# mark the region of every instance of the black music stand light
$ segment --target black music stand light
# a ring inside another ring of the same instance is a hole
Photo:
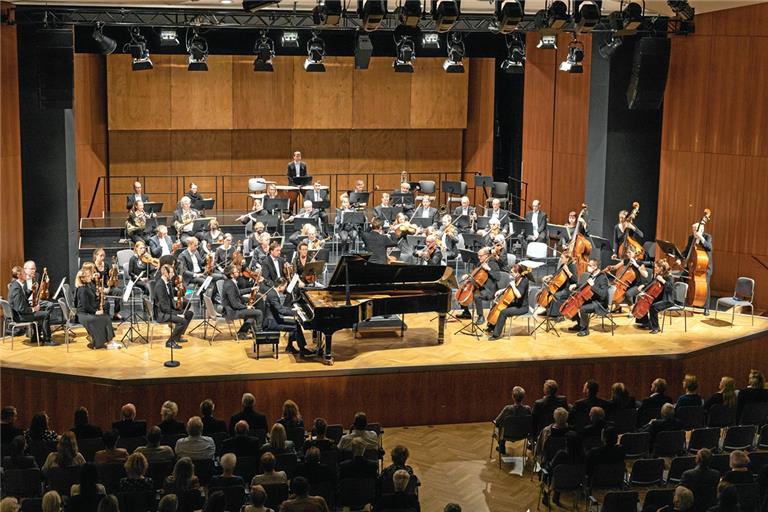
[[[433,225],[433,223],[434,225],[433,218],[414,217],[411,221],[411,223],[416,225],[422,228],[426,228]]]

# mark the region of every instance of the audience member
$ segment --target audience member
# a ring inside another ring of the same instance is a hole
[[[737,419],[741,418],[742,413],[744,409],[748,404],[768,401],[768,390],[765,389],[765,378],[762,372],[754,369],[750,371],[748,378],[748,386],[740,390],[737,396]]]
[[[87,463],[81,468],[80,477],[80,482],[77,484],[73,484],[70,490],[70,498],[68,502],[68,510],[74,512],[96,512],[99,503],[106,494],[105,486],[98,482],[99,476],[95,464]]]
[[[178,412],[178,405],[172,401],[165,401],[161,408],[161,415],[162,421],[157,425],[161,430],[163,436],[174,436],[181,435],[186,433],[185,425],[176,419]]]
[[[96,512],[119,512],[119,505],[117,497],[114,495],[110,494],[103,497],[99,503]]]
[[[558,450],[550,460],[546,461],[543,466],[547,472],[544,479],[545,483],[549,483],[552,473],[556,467],[563,464],[574,465],[584,464],[585,458],[581,437],[574,431],[569,431],[565,437],[566,441],[565,448]],[[553,494],[553,502],[560,506],[559,498],[561,493],[555,491]],[[544,505],[548,505],[549,498],[548,494],[545,490],[542,495],[542,501]]]
[[[350,450],[352,444],[355,439],[359,439],[363,444],[365,448],[374,449],[379,449],[379,440],[376,432],[366,429],[367,425],[367,415],[363,412],[358,412],[355,415],[352,429],[350,433],[342,436],[338,444],[338,450]]]
[[[85,464],[85,460],[78,450],[77,441],[73,432],[69,431],[62,435],[57,444],[57,451],[49,453],[41,469],[44,474],[48,472],[51,468],[58,467],[63,468],[75,466],[80,466]]]
[[[500,432],[507,418],[513,417],[528,416],[532,415],[530,406],[523,404],[525,396],[525,389],[519,386],[515,386],[512,390],[512,404],[504,406],[493,422],[496,427]],[[502,435],[498,435],[498,451],[503,454],[506,453],[505,448],[505,441]]]
[[[251,485],[267,485],[288,483],[287,474],[283,471],[275,471],[276,459],[274,455],[270,452],[265,452],[260,459],[260,466],[263,473],[255,475],[252,480]]]
[[[234,437],[224,440],[222,444],[222,453],[232,453],[239,457],[246,457],[257,456],[261,447],[258,438],[251,437],[248,424],[245,420],[239,420],[235,426],[234,433]]]
[[[260,450],[262,453],[266,452],[270,452],[276,455],[284,453],[291,453],[295,452],[295,449],[293,441],[287,439],[287,434],[285,429],[281,423],[275,423],[270,432],[270,439],[268,443],[263,444]]]
[[[624,447],[618,444],[618,432],[614,427],[610,426],[603,430],[602,434],[603,446],[592,448],[587,454],[585,460],[585,472],[588,478],[592,476],[597,465],[608,465],[623,462],[626,454]]]
[[[586,381],[583,387],[583,392],[584,398],[576,401],[573,405],[569,414],[569,421],[572,425],[581,426],[587,422],[590,410],[594,407],[599,407],[606,411],[610,406],[609,402],[598,397],[599,385],[596,381],[591,379]]]
[[[62,499],[59,493],[55,489],[47,492],[43,495],[41,507],[42,512],[62,512]]]
[[[116,445],[118,438],[115,432],[110,430],[103,433],[102,438],[105,448],[96,452],[94,456],[94,464],[124,463],[127,460],[128,456],[127,450],[123,448],[117,448]]]
[[[540,399],[535,401],[532,409],[533,423],[536,434],[552,421],[554,410],[558,408],[568,409],[567,397],[557,395],[558,385],[555,380],[546,380],[543,385],[543,390],[544,396]]]
[[[255,397],[250,393],[244,393],[241,400],[242,407],[242,411],[234,415],[230,418],[229,431],[231,435],[235,435],[235,425],[242,420],[246,421],[251,431],[262,430],[265,434],[268,429],[267,417],[254,409],[255,401]]]
[[[8,446],[8,454],[3,456],[2,463],[3,470],[24,469],[33,469],[38,467],[34,457],[30,455],[26,455],[27,446],[24,437],[20,434],[13,439]]]
[[[215,444],[212,438],[207,436],[202,436],[203,426],[202,419],[198,416],[192,416],[187,423],[187,430],[188,436],[180,439],[176,442],[175,451],[177,457],[188,457],[194,460],[214,459],[215,453]]]
[[[735,379],[731,377],[725,376],[721,378],[719,385],[718,391],[705,401],[703,405],[706,413],[708,414],[710,409],[713,405],[720,404],[733,408],[735,411],[737,400],[735,384]]]
[[[420,506],[417,494],[407,492],[409,481],[411,477],[407,471],[401,469],[392,474],[392,479],[394,492],[381,495],[374,508],[375,511],[398,510],[409,510],[419,512]]]
[[[251,486],[250,493],[250,503],[245,505],[242,512],[274,512],[274,510],[265,506],[267,495],[263,486],[259,485]]]
[[[729,484],[726,482],[722,482],[717,488],[718,494],[717,503],[718,504],[706,510],[709,512],[743,512],[739,505],[739,497],[737,488],[733,485]]]
[[[153,464],[169,462],[174,462],[175,456],[173,449],[170,446],[160,445],[162,437],[162,433],[159,427],[153,426],[147,436],[147,443],[145,446],[137,447],[135,452],[144,454],[149,464]]]
[[[26,443],[29,445],[33,442],[54,442],[58,440],[58,436],[56,432],[48,428],[49,418],[47,414],[43,411],[34,415],[31,420],[29,429],[24,433]]]
[[[696,467],[683,473],[679,484],[691,490],[694,495],[694,501],[693,510],[697,512],[703,512],[715,504],[716,498],[716,492],[720,476],[718,471],[710,468],[712,453],[708,448],[701,448],[696,455]]]
[[[610,424],[606,419],[605,409],[598,407],[592,407],[589,412],[589,423],[582,428],[581,434],[583,438],[601,437],[603,430]]]
[[[676,403],[675,407],[694,406],[703,406],[703,400],[701,396],[698,392],[698,378],[694,375],[686,374],[682,383],[684,394],[679,397]]]
[[[121,492],[137,491],[144,490],[154,490],[152,479],[145,476],[148,466],[148,462],[145,456],[140,453],[134,453],[129,456],[124,465],[126,473],[126,477],[122,478],[119,483],[119,488]]]
[[[122,406],[121,411],[122,420],[118,421],[112,423],[112,429],[118,432],[119,437],[125,438],[144,437],[147,433],[147,428],[146,421],[142,420],[138,421],[135,419],[137,413],[135,405],[131,403],[128,403]]]
[[[661,409],[661,414],[660,418],[651,420],[648,424],[642,427],[640,431],[650,433],[651,441],[651,445],[655,440],[656,436],[659,432],[666,431],[674,431],[682,429],[681,423],[676,419],[674,406],[670,403],[665,403]]]
[[[178,499],[176,494],[165,494],[160,500],[158,504],[158,508],[157,512],[177,512],[178,508]]]
[[[21,507],[16,497],[4,497],[0,502],[0,512],[19,512]]]
[[[214,491],[209,493],[202,510],[205,512],[225,512],[227,508],[226,507],[226,496],[224,492],[219,490]]]
[[[75,435],[78,440],[85,439],[96,439],[102,437],[102,431],[99,426],[90,424],[88,411],[85,407],[81,406],[74,412],[74,425],[71,431],[75,433]]]
[[[535,450],[535,457],[542,465],[546,462],[545,457],[547,441],[552,437],[563,437],[572,429],[568,424],[568,412],[564,407],[559,407],[553,411],[554,422],[543,429],[539,434]]]
[[[314,436],[309,441],[305,443],[305,446],[310,448],[315,447],[319,448],[321,452],[326,451],[336,450],[336,443],[332,440],[326,437],[327,429],[327,423],[325,419],[321,418],[317,418],[314,422]]]
[[[3,446],[7,446],[15,437],[24,435],[24,430],[14,425],[18,418],[16,406],[4,406],[0,411],[0,444]]]
[[[177,460],[173,470],[172,474],[166,477],[163,487],[165,493],[179,493],[187,490],[198,489],[200,486],[198,478],[194,472],[194,466],[190,457],[182,457]]]
[[[749,458],[746,452],[740,450],[736,450],[730,453],[729,460],[730,470],[723,475],[722,480],[731,484],[749,484],[754,482],[753,474],[749,468]]]
[[[308,496],[309,485],[306,479],[300,476],[292,479],[290,488],[291,492],[291,496],[288,500],[284,501],[280,508],[280,512],[329,512],[328,506],[323,497],[317,496]]]
[[[287,429],[290,428],[304,428],[304,421],[301,415],[297,404],[291,400],[286,400],[283,405],[283,411],[282,416],[277,422],[281,424]]]
[[[391,452],[391,457],[392,463],[383,470],[379,478],[379,487],[381,493],[393,492],[391,488],[392,478],[395,472],[399,470],[404,470],[410,475],[411,479],[409,483],[411,489],[416,489],[420,484],[419,478],[415,476],[411,466],[407,465],[407,460],[409,456],[409,452],[408,448],[402,445],[396,445]]]
[[[651,383],[651,392],[650,396],[642,401],[638,410],[638,416],[640,417],[642,412],[658,410],[666,403],[673,403],[673,401],[670,397],[666,395],[667,387],[666,379],[658,378]]]
[[[299,463],[296,468],[295,475],[302,476],[307,479],[309,483],[313,485],[322,482],[335,480],[335,468],[331,469],[328,465],[321,463],[320,456],[320,449],[316,447],[310,447],[306,453],[303,462]]]
[[[681,512],[690,511],[694,502],[693,492],[682,485],[680,485],[675,488],[673,498],[673,505],[663,507],[657,512]]]
[[[228,431],[226,421],[217,419],[213,416],[215,405],[211,399],[205,399],[200,405],[200,413],[203,424],[203,430],[202,434],[205,436],[211,436],[216,433]]]
[[[365,451],[367,447],[365,443],[360,437],[351,441],[352,454],[352,458],[339,463],[339,478],[376,478],[378,471],[378,465],[375,461],[365,458]]]
[[[633,409],[637,407],[637,405],[634,397],[630,395],[626,388],[624,383],[620,382],[617,382],[612,385],[611,390],[610,410],[612,411],[624,409]]]
[[[226,453],[220,458],[220,463],[222,471],[222,475],[217,475],[213,477],[209,485],[210,488],[237,487],[245,487],[245,483],[242,477],[234,474],[235,469],[237,462],[237,456],[233,453]]]

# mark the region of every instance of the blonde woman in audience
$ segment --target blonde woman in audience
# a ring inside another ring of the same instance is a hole
[[[251,482],[251,486],[258,485],[267,485],[288,483],[287,474],[283,471],[275,471],[276,459],[274,455],[270,452],[265,452],[260,459],[260,463],[263,473],[254,476]]]
[[[161,415],[162,421],[157,425],[164,436],[185,435],[186,433],[186,429],[185,424],[175,419],[179,411],[177,403],[170,401],[165,401],[161,408]]]
[[[707,413],[713,405],[720,404],[735,409],[737,400],[735,379],[733,377],[725,376],[721,378],[719,385],[718,391],[704,402],[704,408]]]
[[[126,492],[146,490],[154,490],[152,479],[145,477],[146,472],[148,468],[148,462],[144,455],[140,453],[134,453],[129,456],[124,465],[126,476],[120,480],[119,487],[121,492]]]
[[[274,512],[274,510],[265,506],[267,495],[263,486],[259,485],[253,485],[250,490],[250,503],[245,505],[243,509],[244,512]]]
[[[754,482],[754,478],[749,466],[750,459],[746,452],[740,450],[736,450],[730,453],[729,460],[730,470],[723,475],[722,481],[735,485],[742,484],[750,484]]]
[[[60,495],[57,491],[49,491],[43,496],[42,503],[42,512],[61,512],[62,508],[62,499]]]
[[[276,455],[284,453],[291,453],[295,452],[294,443],[287,439],[287,434],[284,426],[279,423],[275,423],[270,432],[270,441],[261,447],[261,453],[270,452]]]
[[[45,474],[52,468],[56,467],[67,468],[65,467],[80,466],[85,464],[85,459],[79,452],[76,438],[74,432],[67,431],[60,438],[57,445],[57,451],[49,453],[41,470]]]
[[[21,508],[16,497],[5,497],[0,502],[0,512],[18,512]]]
[[[298,404],[291,400],[286,400],[283,405],[283,410],[282,417],[277,421],[287,429],[290,428],[304,428],[304,422],[299,410]]]
[[[174,493],[181,492],[188,490],[199,489],[200,486],[198,478],[194,472],[194,466],[191,459],[187,457],[183,457],[177,460],[171,475],[167,477],[164,483],[164,494]]]

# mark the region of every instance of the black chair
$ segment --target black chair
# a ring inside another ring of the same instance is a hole
[[[289,479],[293,478],[296,468],[298,464],[297,453],[281,453],[276,456],[276,460],[275,469],[278,471],[284,471]]]
[[[226,507],[225,510],[235,512],[239,511],[245,502],[245,488],[238,486],[231,486],[227,487],[208,487],[208,497],[217,491],[222,491],[225,496]]]
[[[760,430],[760,434],[758,440],[757,449],[768,449],[768,425],[764,425]]]
[[[362,509],[367,504],[373,504],[375,501],[377,480],[374,478],[346,478],[339,481],[339,490],[337,502],[337,506],[344,507],[349,507],[354,510]]]
[[[95,453],[100,450],[103,450],[105,447],[103,440],[100,438],[94,438],[90,439],[84,439],[78,440],[78,449],[87,462],[93,462]]]
[[[492,453],[499,440],[502,439],[507,442],[527,441],[532,434],[532,417],[530,416],[507,417],[501,426],[494,425],[492,437],[491,452]],[[527,455],[527,447],[525,442],[523,448],[523,468],[525,467]],[[499,466],[501,469],[502,459],[501,454],[499,454]]]
[[[31,441],[28,445],[28,453],[34,457],[38,467],[42,468],[48,455],[49,454],[56,451],[57,445],[57,441]]]
[[[546,441],[543,448],[542,453],[542,458],[541,462],[544,463],[551,460],[559,450],[566,448],[566,439],[563,435],[558,437],[549,437]]]
[[[759,427],[767,423],[768,413],[768,402],[755,402],[746,405],[743,409],[739,423],[742,425],[755,425]]]
[[[501,182],[493,181],[491,188],[491,196],[486,200],[487,204],[491,204],[494,199],[499,199],[502,207],[506,208],[508,201],[509,184],[506,182]]]
[[[654,512],[666,506],[672,506],[674,494],[674,489],[651,489],[646,494],[643,501],[642,512]]]
[[[73,484],[77,484],[80,480],[81,466],[77,465],[78,466],[62,467],[51,467],[46,474],[48,489],[57,491],[61,496],[69,496],[71,487]]]
[[[755,483],[750,484],[739,484],[735,485],[738,495],[738,499],[741,512],[758,512],[760,501],[760,493],[759,484]]]
[[[229,436],[227,432],[215,432],[211,436],[214,441],[215,445],[215,452],[218,456],[222,455],[222,451],[223,441],[227,439]]]
[[[207,486],[213,477],[217,473],[217,469],[212,459],[193,459],[192,462],[194,466],[195,474],[198,478],[199,481],[202,486]]]
[[[721,429],[717,427],[706,427],[694,429],[691,433],[687,448],[688,452],[695,453],[702,448],[708,448],[713,451],[717,451],[719,447]]]
[[[682,424],[684,430],[690,430],[704,426],[704,410],[702,406],[684,406],[676,408],[675,412],[675,416]]]
[[[178,504],[177,512],[193,512],[201,509],[205,503],[205,499],[200,490],[195,489],[177,492],[176,493]]]
[[[154,512],[156,509],[156,496],[154,491],[132,491],[130,492],[120,492],[116,494],[118,500],[120,512]]]
[[[710,407],[707,416],[707,427],[718,427],[722,428],[736,424],[736,411],[735,407],[730,407],[723,404],[715,404]]]
[[[629,480],[629,485],[647,486],[660,485],[663,481],[664,463],[664,459],[660,458],[655,458],[651,459],[639,459],[634,462],[631,469]]]
[[[166,478],[172,473],[174,466],[174,462],[170,461],[168,462],[150,463],[147,470],[146,476],[152,479],[154,488],[157,490],[161,489]]]
[[[692,469],[696,466],[696,456],[683,456],[681,457],[676,457],[671,460],[670,467],[667,477],[667,485],[672,484],[677,484],[680,482],[683,472]]]
[[[293,442],[295,447],[296,453],[302,454],[304,453],[305,431],[303,427],[291,427],[286,429],[287,439]]]
[[[176,442],[180,439],[187,437],[187,434],[177,434],[175,435],[163,435],[160,440],[159,445],[164,446],[169,446],[175,450]]]
[[[267,507],[275,510],[279,510],[281,504],[289,497],[289,489],[288,484],[270,484],[263,486],[267,495],[267,499],[265,505]]]
[[[585,490],[585,501],[589,509],[590,504],[599,505],[599,501],[595,496],[595,491],[607,491],[617,489],[623,489],[625,485],[625,476],[626,470],[624,462],[613,464],[601,464],[596,466],[589,481]]]
[[[650,445],[650,434],[646,432],[635,432],[633,433],[627,433],[621,436],[620,444],[625,450],[625,454],[626,458],[637,458],[645,456],[649,453]]]
[[[333,440],[337,445],[343,434],[343,428],[341,424],[334,424],[330,425],[327,425],[326,432],[326,438]]]
[[[729,454],[713,454],[710,460],[710,468],[716,470],[720,472],[721,476],[728,472],[730,468]]]
[[[637,420],[637,409],[631,408],[626,408],[624,409],[620,409],[609,412],[607,416],[608,421],[613,423],[615,428],[619,434],[622,434],[636,430]]]
[[[42,498],[26,498],[21,501],[21,512],[42,512]]]
[[[754,451],[749,454],[750,461],[749,465],[751,472],[755,475],[759,474],[760,470],[766,466],[768,466],[768,451]]]
[[[309,494],[313,496],[319,496],[324,498],[330,510],[334,510],[335,504],[336,485],[334,481],[323,481],[321,482],[310,483]]]
[[[118,491],[120,479],[126,476],[125,469],[123,463],[110,463],[108,464],[97,464],[96,467],[99,477],[99,481],[103,484],[108,494],[113,494]]]
[[[234,474],[242,477],[246,483],[250,483],[254,476],[258,473],[260,464],[258,457],[247,457],[238,457],[237,460]]]
[[[338,464],[339,457],[338,456],[339,454],[337,450],[326,450],[320,452],[320,462],[334,469]]]
[[[657,408],[646,408],[638,410],[638,425],[641,426],[646,424],[650,422],[651,420],[660,418],[661,412],[661,407]]]
[[[138,437],[119,437],[115,447],[124,448],[130,455],[136,448],[147,445],[147,439],[143,436]]]
[[[653,444],[653,454],[656,456],[669,456],[671,457],[685,453],[685,432],[681,430],[677,431],[662,431],[657,434]]]
[[[603,443],[601,437],[597,436],[590,436],[583,439],[582,447],[585,454],[591,450],[595,448],[602,447]]]
[[[604,496],[604,501],[602,507],[600,508],[601,512],[619,512],[636,511],[639,500],[638,492],[634,491],[622,491],[618,492],[615,491],[609,492]]]
[[[744,450],[749,450],[753,444],[756,431],[756,426],[752,425],[740,425],[728,427],[726,430],[723,442],[723,451]]]
[[[40,470],[36,468],[34,469],[19,469],[4,471],[2,480],[3,488],[5,495],[20,497],[36,497],[42,495],[42,474]]]
[[[575,508],[578,508],[579,495],[582,490],[585,477],[585,469],[583,465],[558,464],[553,470],[549,482],[546,486],[548,494],[551,496],[556,493],[574,492],[573,503]],[[548,510],[551,510],[551,501],[547,501]],[[545,489],[542,484],[540,494]]]

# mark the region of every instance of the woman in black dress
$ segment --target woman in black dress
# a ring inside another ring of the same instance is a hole
[[[104,315],[99,303],[95,286],[93,282],[93,273],[86,269],[81,269],[76,276],[76,294],[75,299],[79,322],[83,325],[93,341],[88,347],[96,349],[106,347],[109,342],[111,344],[114,337],[114,330],[110,319],[108,315]]]

